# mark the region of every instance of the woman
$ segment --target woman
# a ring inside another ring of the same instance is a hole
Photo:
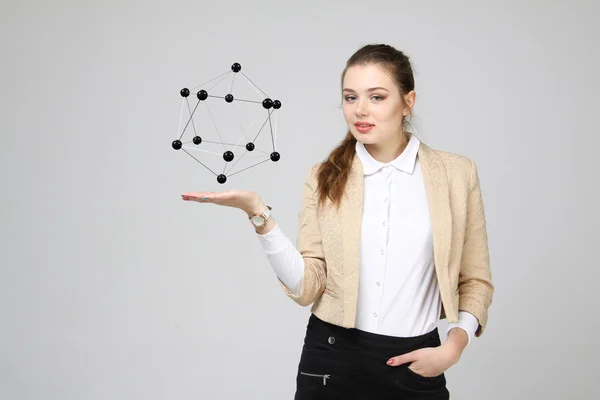
[[[367,45],[357,51],[348,61],[342,76],[343,113],[349,128],[346,137],[324,162],[313,166],[305,179],[296,248],[279,228],[267,207],[256,193],[242,191],[184,193],[183,199],[241,208],[251,218],[266,254],[286,294],[301,306],[312,305],[297,375],[296,399],[449,399],[444,372],[457,362],[472,338],[483,334],[494,289],[491,280],[485,219],[477,171],[474,162],[463,156],[431,149],[410,132],[408,121],[415,103],[414,79],[409,57],[389,45]],[[441,344],[437,322],[445,317],[449,321],[447,341]]]

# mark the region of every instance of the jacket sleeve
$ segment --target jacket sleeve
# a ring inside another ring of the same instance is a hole
[[[491,304],[494,291],[494,287],[491,280],[491,275],[485,215],[478,174],[475,163],[471,161],[469,189],[467,208],[466,230],[459,279],[459,310],[466,311],[472,314],[478,319],[479,325],[476,331],[475,336],[481,336],[486,327],[488,316],[488,309]]]
[[[299,214],[299,224],[296,247],[304,261],[304,274],[302,280],[299,294],[294,294],[280,279],[280,283],[286,295],[300,305],[305,306],[309,305],[315,301],[322,293],[325,287],[327,276],[325,258],[317,213],[316,190],[317,183],[316,176],[316,171],[317,167],[315,164],[310,170],[303,184],[302,196],[302,205]]]

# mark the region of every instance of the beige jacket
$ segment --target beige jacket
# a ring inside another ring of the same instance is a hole
[[[442,302],[441,318],[456,323],[459,310],[469,311],[480,322],[475,336],[480,336],[485,328],[494,290],[491,277],[485,217],[476,164],[464,156],[431,149],[421,142],[418,153],[424,178],[432,224],[434,248],[434,261]],[[364,186],[362,164],[355,155],[345,192],[339,211],[328,201],[323,208],[317,209],[317,184],[316,173],[318,164],[311,168],[304,183],[302,208],[299,214],[299,228],[297,238],[297,248],[305,260],[305,269],[300,295],[295,295],[281,282],[283,289],[287,295],[300,305],[305,306],[312,304],[311,311],[325,321],[348,328],[354,328],[358,293],[360,258],[360,239]]]

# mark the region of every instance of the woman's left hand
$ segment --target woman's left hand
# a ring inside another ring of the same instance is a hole
[[[444,344],[437,347],[431,347],[423,348],[401,355],[393,357],[386,363],[391,366],[397,366],[408,363],[412,363],[407,367],[419,375],[426,377],[433,377],[441,375],[443,373],[458,361],[454,351],[449,347]]]

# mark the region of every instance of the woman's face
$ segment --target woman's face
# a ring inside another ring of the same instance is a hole
[[[409,114],[411,108],[405,102],[401,95],[399,88],[385,70],[379,64],[356,65],[348,68],[343,80],[343,113],[350,131],[357,140],[365,144],[381,145],[398,143],[401,138],[403,117]],[[414,91],[407,99],[411,104],[414,97]]]

